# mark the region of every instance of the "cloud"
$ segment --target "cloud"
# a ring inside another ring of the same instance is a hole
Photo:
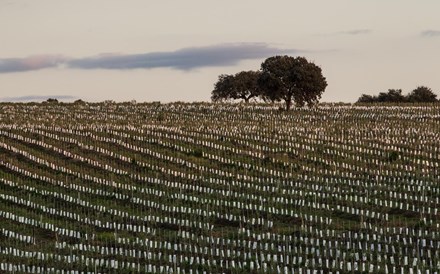
[[[171,68],[181,70],[190,70],[203,67],[232,66],[244,60],[265,58],[279,54],[290,54],[299,52],[298,50],[292,49],[282,49],[270,46],[264,43],[239,43],[235,44],[224,44],[201,47],[190,47],[168,52],[150,52],[138,54],[102,54],[92,57],[76,59],[71,59],[57,55],[46,55],[32,56],[24,58],[18,58],[0,59],[0,73],[4,73],[23,72],[62,66],[79,69],[106,69],[121,70],[138,69]]]
[[[65,58],[57,55],[37,55],[35,56],[31,56],[23,58],[10,58],[0,59],[0,73],[4,73],[21,72],[37,70],[46,68],[55,67],[61,64],[67,60]]]
[[[336,34],[353,35],[359,35],[368,34],[372,32],[372,30],[368,29],[353,29],[355,30],[351,30],[338,32]]]
[[[229,66],[234,65],[243,60],[265,58],[272,55],[294,53],[299,51],[292,49],[282,49],[271,47],[264,43],[241,43],[237,44],[224,44],[211,46],[184,48],[179,50],[168,52],[155,52],[139,54],[123,55],[108,55],[72,60],[66,64],[71,68],[90,69],[118,69],[122,70],[144,68],[142,69],[163,68],[172,68],[180,70],[190,70],[202,67]]]
[[[6,102],[28,102],[45,101],[50,98],[52,98],[60,100],[72,100],[77,99],[77,97],[68,95],[28,95],[26,96],[10,97],[6,97],[0,98],[1,101]]]
[[[422,32],[421,31],[421,36],[426,37],[440,37],[440,31],[436,30],[427,30]]]

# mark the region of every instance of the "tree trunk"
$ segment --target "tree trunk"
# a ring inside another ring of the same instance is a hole
[[[289,111],[291,106],[291,99],[287,99],[285,100],[286,104],[286,110]]]

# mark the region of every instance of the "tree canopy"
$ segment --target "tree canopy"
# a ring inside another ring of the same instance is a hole
[[[232,99],[241,99],[248,103],[251,98],[259,98],[266,101],[285,101],[287,110],[289,110],[293,102],[298,106],[303,106],[306,104],[310,106],[318,102],[327,85],[326,79],[324,78],[320,67],[302,57],[280,56],[275,56],[266,59],[261,65],[260,71],[243,71],[233,75],[221,74],[215,84],[211,99],[217,101]]]
[[[221,74],[218,78],[218,80],[215,84],[214,86],[214,90],[212,92],[211,98],[214,102],[223,100],[230,99],[232,98],[231,94],[232,94],[234,88],[233,79],[234,76],[232,75]]]
[[[260,96],[262,92],[258,83],[258,80],[262,72],[256,71],[243,71],[233,75],[227,75],[223,74],[219,76],[219,80],[216,82],[214,90],[212,92],[212,100],[217,101],[227,99],[243,99],[246,103],[252,98]]]
[[[306,104],[310,106],[318,102],[327,85],[326,79],[324,78],[320,67],[308,61],[303,57],[275,56],[267,59],[261,65],[262,76],[259,82],[264,92],[264,96],[276,101],[284,100],[286,104],[286,110],[289,110],[293,101],[298,106],[303,106]]]
[[[425,86],[419,86],[410,93],[407,96],[407,101],[410,102],[434,102],[438,101],[437,96],[431,89]]]
[[[378,96],[378,101],[381,102],[401,102],[405,101],[405,97],[406,96],[402,95],[402,90],[400,89],[389,89],[387,93],[383,92],[380,92]]]

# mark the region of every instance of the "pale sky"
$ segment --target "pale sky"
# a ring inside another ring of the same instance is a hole
[[[428,86],[440,96],[440,0],[311,0],[305,1],[287,0],[283,1],[235,0],[136,1],[96,0],[34,0],[24,1],[0,0],[0,101],[25,100],[42,101],[52,96],[68,102],[78,98],[88,101],[114,100],[119,101],[209,101],[212,89],[220,74],[234,74],[243,70],[258,70],[266,58],[276,55],[304,56],[321,67],[328,84],[321,101],[332,102],[354,102],[362,93],[377,94],[392,88],[401,88],[405,94],[420,85]]]

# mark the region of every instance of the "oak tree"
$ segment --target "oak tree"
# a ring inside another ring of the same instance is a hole
[[[227,75],[223,74],[219,76],[219,79],[216,83],[213,91],[212,92],[212,100],[215,101],[231,99],[242,99],[246,102],[249,102],[250,99],[260,96],[262,92],[258,83],[258,80],[262,72],[256,71],[243,71],[233,75]]]
[[[267,98],[274,101],[279,101],[284,100],[286,105],[286,110],[289,110],[293,102],[298,106],[303,106],[306,104],[310,107],[318,102],[327,85],[326,79],[322,74],[321,68],[303,57],[279,56],[275,56],[267,59],[261,64],[262,75],[259,79],[259,83],[264,92],[263,97]]]

